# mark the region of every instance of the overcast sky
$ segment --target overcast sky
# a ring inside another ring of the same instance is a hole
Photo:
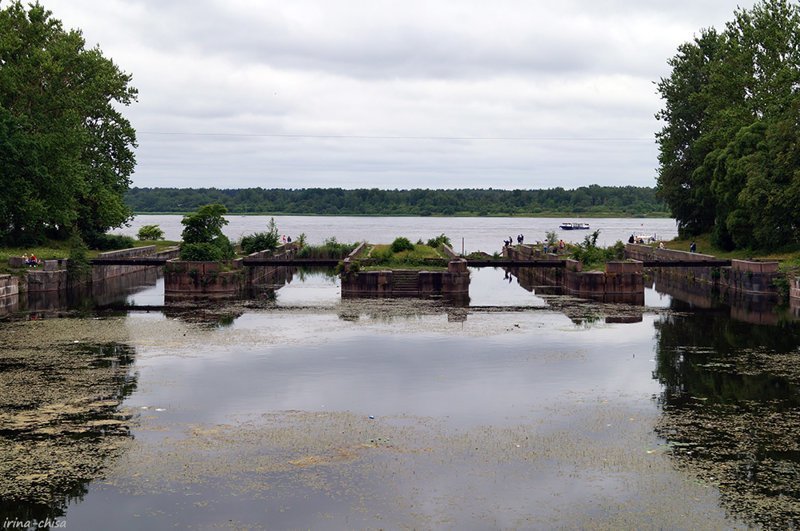
[[[654,116],[662,105],[653,83],[670,72],[666,60],[704,27],[723,28],[738,5],[749,9],[754,2],[686,0],[629,1],[625,0],[452,0],[259,0],[40,0],[68,28],[82,29],[89,47],[97,45],[132,77],[140,99],[125,112],[138,132],[137,166],[133,186],[215,187],[472,188],[572,188],[588,184],[654,186],[657,164],[654,134],[661,126]]]

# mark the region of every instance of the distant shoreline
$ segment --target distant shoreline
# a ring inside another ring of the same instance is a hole
[[[295,217],[309,216],[314,217],[351,217],[368,218],[372,217],[423,218],[507,218],[558,218],[599,219],[618,218],[641,219],[669,219],[673,217],[667,212],[656,212],[643,215],[632,215],[622,212],[598,213],[575,213],[551,212],[531,214],[515,214],[511,215],[491,214],[481,215],[476,213],[440,214],[423,215],[413,214],[357,214],[341,213],[335,214],[268,212],[244,212],[228,211],[226,215],[247,216],[272,216]],[[149,215],[187,215],[194,211],[162,211],[156,212],[142,211],[134,212],[134,216]]]
[[[221,204],[234,215],[416,217],[608,217],[669,217],[667,205],[658,198],[655,188],[626,186],[618,187],[592,185],[571,190],[560,188],[537,190],[464,189],[441,190],[418,189],[402,190],[319,188],[299,189],[257,188],[235,189],[200,188],[194,189],[160,188],[132,188],[125,194],[125,202],[130,210],[141,214],[186,214],[208,204]]]

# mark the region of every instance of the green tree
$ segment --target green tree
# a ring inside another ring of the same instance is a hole
[[[796,217],[788,206],[798,199],[793,186],[796,150],[792,145],[795,134],[800,81],[800,7],[785,0],[765,0],[754,5],[751,10],[738,9],[722,34],[707,29],[694,43],[681,45],[677,56],[671,60],[672,74],[657,85],[666,106],[657,116],[667,124],[657,135],[659,149],[658,194],[667,202],[684,236],[710,232],[716,244],[726,249],[774,246],[796,241]]]
[[[657,193],[668,205],[677,221],[680,235],[695,235],[707,230],[713,225],[715,208],[710,179],[697,171],[710,150],[707,142],[702,142],[701,137],[706,130],[707,110],[709,105],[707,89],[712,66],[716,63],[722,39],[714,29],[704,30],[692,43],[685,43],[678,48],[678,54],[667,62],[673,68],[670,77],[661,79],[657,86],[664,103],[664,108],[655,116],[666,124],[656,136],[659,147],[659,172],[657,180]]]
[[[129,85],[131,79],[97,48],[87,49],[81,32],[76,30],[65,31],[60,21],[38,3],[25,7],[17,0],[0,11],[0,163],[0,178],[4,192],[0,200],[0,236],[5,244],[37,241],[46,236],[65,237],[74,231],[90,242],[110,228],[120,226],[130,217],[130,210],[123,201],[134,167],[135,131],[117,107],[132,104],[138,92]]]
[[[223,205],[217,204],[201,206],[195,213],[184,216],[181,222],[185,227],[182,233],[181,260],[217,261],[233,258],[235,253],[230,240],[223,234],[222,229],[229,222],[223,217],[227,210]]]

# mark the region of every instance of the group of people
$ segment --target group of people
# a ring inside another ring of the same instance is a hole
[[[41,264],[43,262],[34,255],[36,254],[31,254],[30,257],[26,254],[23,254],[23,260],[26,266],[31,267],[35,267]]]
[[[628,240],[628,243],[647,244],[653,243],[659,240],[656,234],[650,235],[637,235],[631,234]]]
[[[523,234],[519,234],[516,238],[517,244],[519,245],[523,244],[524,240],[524,236]],[[510,235],[508,239],[503,241],[505,247],[512,245],[513,241],[513,239]]]
[[[566,245],[563,240],[559,240],[558,242],[554,242],[550,245],[546,240],[543,245],[543,249],[545,253],[551,252],[552,253],[556,253],[565,249]],[[524,242],[524,234],[518,234],[516,240],[518,245],[522,245]],[[504,247],[508,247],[512,245],[513,241],[512,237],[503,240]]]

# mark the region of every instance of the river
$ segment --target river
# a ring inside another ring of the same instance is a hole
[[[405,236],[413,242],[420,239],[424,241],[443,233],[450,237],[454,250],[467,252],[482,251],[492,253],[501,249],[504,241],[510,237],[516,242],[516,237],[522,233],[528,243],[544,240],[547,232],[554,231],[567,242],[575,243],[582,242],[589,233],[599,229],[598,245],[609,246],[618,241],[627,241],[631,234],[654,235],[663,240],[670,240],[678,235],[675,220],[667,218],[571,218],[435,217],[330,217],[308,216],[274,216],[279,233],[295,238],[304,233],[309,244],[320,244],[327,238],[335,236],[338,241],[348,243],[364,241],[375,242],[390,242],[398,236]],[[116,232],[134,236],[142,225],[158,225],[164,232],[167,240],[180,240],[182,215],[137,215],[128,226]],[[235,241],[246,235],[266,230],[271,216],[250,216],[228,215],[224,233]],[[560,230],[559,225],[564,221],[589,223],[591,230]]]
[[[68,529],[552,529],[657,529],[786,528],[800,525],[800,445],[795,433],[800,419],[800,329],[794,315],[750,299],[696,294],[658,279],[646,290],[644,306],[603,304],[561,296],[536,286],[525,286],[501,269],[473,269],[469,306],[414,299],[341,300],[339,279],[328,270],[294,271],[266,298],[192,307],[163,307],[163,281],[152,274],[101,298],[105,310],[88,300],[9,317],[0,323],[0,511],[2,523],[46,519]],[[385,241],[398,235],[424,239],[443,232],[490,252],[500,248],[496,240],[523,232],[529,240],[558,221],[487,218],[328,218],[276,217],[281,233],[306,233],[312,242],[334,235],[341,241]],[[587,220],[612,239],[642,231],[670,235],[671,220]],[[232,217],[227,229],[231,235],[258,229],[269,218]],[[157,223],[175,238],[180,217],[141,216],[134,223]],[[107,310],[114,300],[127,305],[123,310]]]

